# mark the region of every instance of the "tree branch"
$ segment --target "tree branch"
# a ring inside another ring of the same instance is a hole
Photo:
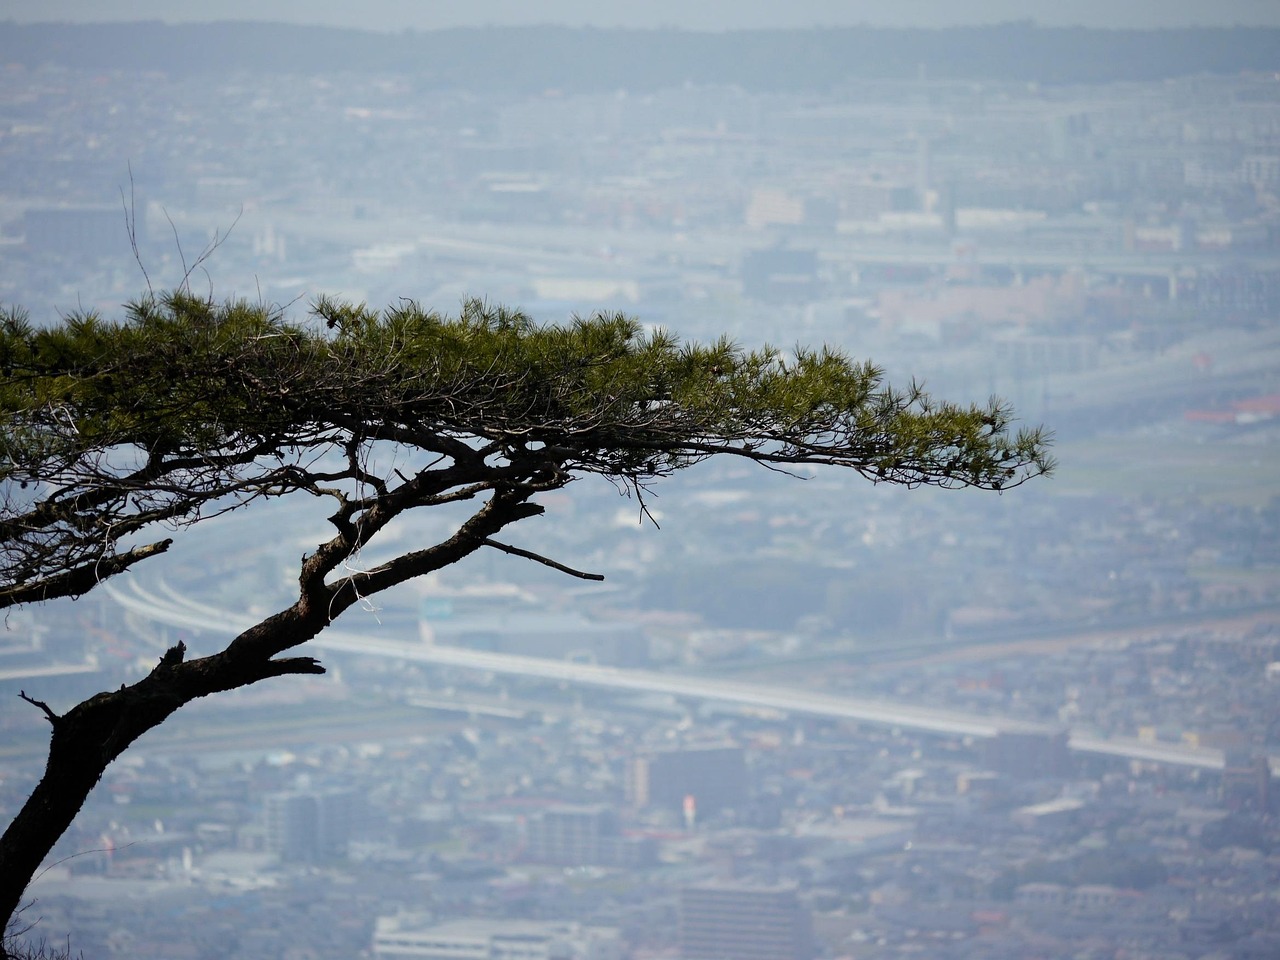
[[[295,657],[293,658],[271,659],[267,661],[261,674],[261,679],[289,675],[303,675],[307,674],[322,675],[326,673],[325,667],[317,659],[309,657]]]
[[[38,602],[61,597],[82,595],[101,581],[122,572],[143,559],[165,552],[172,543],[171,538],[147,545],[133,548],[126,553],[113,555],[94,560],[57,574],[32,581],[19,583],[10,586],[0,587],[0,609],[28,602]]]
[[[54,713],[48,705],[44,701],[38,700],[27,695],[24,690],[19,693],[20,698],[29,703],[40,708],[43,711],[50,723],[56,727],[61,719],[58,715]]]
[[[516,556],[531,560],[578,578],[593,581],[601,581],[605,579],[604,575],[580,571],[533,552],[494,540],[490,538],[482,540],[483,545],[494,548],[510,555]]]
[[[515,488],[507,488],[498,491],[450,537],[430,547],[401,555],[370,570],[346,577],[330,586],[329,618],[333,619],[363,596],[367,596],[452,564],[485,545],[488,538],[509,524],[544,513],[545,507],[526,501],[538,491]]]

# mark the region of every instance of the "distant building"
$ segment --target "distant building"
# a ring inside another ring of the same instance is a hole
[[[993,337],[991,344],[991,355],[1002,368],[1024,375],[1032,372],[1038,376],[1048,373],[1077,373],[1097,368],[1100,351],[1095,339],[1084,336],[1040,336],[1004,333]]]
[[[1280,189],[1280,156],[1273,154],[1251,154],[1245,156],[1241,162],[1241,177],[1247,183],[1257,188],[1272,190]]]
[[[629,800],[636,808],[655,806],[683,812],[688,797],[693,797],[698,816],[705,816],[726,808],[740,807],[747,798],[747,776],[745,754],[742,748],[733,744],[665,751],[634,758],[628,770],[627,787]]]
[[[817,252],[812,249],[788,249],[781,246],[748,253],[743,259],[741,270],[744,295],[749,298],[769,302],[803,302],[814,298],[819,290]]]
[[[939,336],[948,328],[958,325],[980,329],[1006,328],[1024,330],[1082,314],[1086,304],[1085,287],[1079,274],[1066,272],[1056,276],[1033,277],[1020,284],[965,283],[920,289],[891,287],[878,291],[876,308],[885,331],[911,332]],[[1074,361],[1064,369],[1074,369],[1081,362]],[[1082,349],[1078,345],[1070,348],[1074,355]],[[1082,367],[1092,366],[1091,360]]]
[[[424,595],[420,603],[419,632],[424,642],[482,650],[619,666],[645,666],[648,662],[648,640],[639,626],[628,622],[597,622],[572,612],[548,611],[523,592],[498,585],[486,590],[447,590],[439,587]]]
[[[268,850],[287,862],[312,862],[346,857],[352,826],[358,816],[360,797],[355,790],[334,790],[319,792],[292,791],[268,795],[265,802],[266,845]]]
[[[1253,756],[1247,751],[1228,750],[1222,775],[1221,795],[1224,806],[1233,810],[1249,810],[1261,813],[1269,813],[1272,808],[1272,777],[1269,759],[1265,756]]]
[[[1065,732],[1054,733],[1016,732],[1003,731],[986,743],[985,758],[988,769],[1011,776],[1024,779],[1057,778],[1070,776],[1073,769],[1068,747],[1068,738]]]
[[[805,221],[805,203],[803,199],[781,190],[758,188],[753,191],[745,212],[745,224],[752,229],[760,229],[773,225],[799,225]]]
[[[710,885],[686,888],[681,891],[679,905],[679,943],[681,960],[809,960],[814,953],[810,916],[799,903],[794,889],[782,887],[757,887],[741,885]]]
[[[561,301],[568,303],[618,303],[635,304],[641,299],[640,283],[633,279],[601,277],[535,277],[532,281],[535,296],[538,300]]]
[[[624,954],[618,931],[613,927],[585,926],[573,922],[476,918],[435,923],[412,913],[377,918],[373,938],[373,956],[382,960],[533,960],[621,960]]]
[[[314,859],[317,827],[317,807],[314,797],[301,793],[289,792],[268,795],[265,800],[266,842],[268,851],[280,857],[282,861],[297,862]]]
[[[1060,830],[1074,823],[1085,806],[1084,800],[1072,797],[1065,797],[1022,807],[1014,811],[1012,818],[1017,825],[1032,832],[1050,832]]]
[[[655,844],[650,838],[624,836],[620,831],[616,816],[610,809],[601,805],[564,806],[549,809],[532,818],[527,825],[527,841],[523,857],[529,861],[574,866],[633,867],[651,864],[656,858]]]
[[[919,209],[920,203],[916,189],[912,186],[867,178],[842,185],[839,194],[840,203],[839,207],[840,217],[837,228],[852,232],[853,224],[877,222],[885,213],[900,213]]]
[[[1015,892],[1015,902],[1022,904],[1030,904],[1060,908],[1070,904],[1071,892],[1068,888],[1060,884],[1044,882],[1034,882],[1019,885]]]

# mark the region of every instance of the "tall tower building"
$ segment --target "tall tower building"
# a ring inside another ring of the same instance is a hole
[[[985,752],[986,766],[991,770],[1022,779],[1057,778],[1069,776],[1073,769],[1067,735],[1064,731],[1053,734],[1005,730],[986,742]]]
[[[686,888],[681,891],[679,909],[680,960],[810,960],[814,953],[809,913],[800,906],[793,888],[735,885],[710,885]]]
[[[312,862],[320,860],[340,859],[346,856],[353,823],[357,819],[360,801],[359,793],[352,790],[332,790],[316,792],[294,791],[271,794],[265,800],[266,847],[286,862]]]
[[[665,751],[635,758],[628,769],[628,798],[635,807],[659,806],[678,813],[683,812],[687,797],[693,796],[699,816],[706,816],[724,808],[739,807],[747,798],[747,773],[744,750],[740,747],[727,745]]]
[[[1272,805],[1272,777],[1269,759],[1266,755],[1255,756],[1244,750],[1228,750],[1222,776],[1222,799],[1225,806],[1233,810],[1250,810],[1263,814],[1271,813]]]
[[[296,792],[283,792],[269,795],[265,798],[266,841],[268,850],[287,862],[303,862],[315,859],[317,824],[317,805],[313,796]]]
[[[527,826],[526,859],[535,862],[562,864],[568,866],[594,865],[624,867],[642,866],[652,862],[656,856],[652,839],[625,836],[620,831],[615,813],[602,805],[561,805],[544,811],[530,820]]]

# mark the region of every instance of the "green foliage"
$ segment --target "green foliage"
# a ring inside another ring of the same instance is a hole
[[[453,466],[487,489],[522,483],[552,490],[585,473],[599,473],[641,490],[646,483],[714,455],[729,454],[773,465],[826,464],[850,467],[874,481],[1004,490],[1050,469],[1045,437],[1039,430],[1014,430],[1005,405],[961,406],[933,401],[916,383],[900,391],[884,383],[881,370],[831,349],[746,350],[726,339],[703,345],[685,342],[619,314],[599,314],[560,325],[539,325],[520,312],[471,300],[452,318],[404,301],[383,311],[321,299],[300,323],[267,306],[240,301],[217,303],[184,290],[128,303],[119,322],[92,313],[74,314],[49,329],[37,329],[16,309],[0,316],[0,586],[115,554],[117,541],[155,522],[193,522],[210,503],[224,509],[254,498],[320,489],[326,481],[360,481],[386,491],[398,478],[373,476],[362,466],[376,445],[391,443]],[[350,468],[329,476],[311,467],[330,451],[346,456]]]
[[[372,437],[383,423],[518,444],[573,444],[585,455],[576,467],[621,475],[662,473],[714,452],[738,452],[778,462],[828,460],[856,467],[875,479],[1001,488],[1048,468],[1043,436],[1037,431],[1010,433],[1010,412],[999,403],[966,407],[935,403],[915,384],[900,392],[883,384],[881,370],[832,350],[743,350],[725,339],[710,345],[684,344],[665,331],[646,332],[630,317],[602,314],[561,326],[537,326],[521,313],[470,301],[458,317],[448,319],[408,301],[383,312],[321,299],[312,312],[324,325],[290,323],[273,310],[239,301],[219,305],[182,292],[128,303],[124,322],[108,322],[94,314],[74,315],[49,330],[33,330],[21,315],[11,315],[0,330],[0,409],[6,437],[75,436],[83,449],[128,443],[143,449],[209,450],[266,439],[281,447],[310,443],[318,433],[356,423]]]

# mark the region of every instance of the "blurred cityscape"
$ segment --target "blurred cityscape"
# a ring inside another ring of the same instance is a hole
[[[656,91],[495,93],[423,84],[414,73],[345,72],[319,63],[312,74],[193,74],[10,65],[0,76],[0,297],[44,323],[175,287],[281,305],[297,318],[322,294],[382,307],[407,297],[448,314],[469,296],[522,308],[541,322],[615,309],[694,339],[831,344],[958,402],[998,395],[1057,434],[1058,475],[1000,495],[875,487],[828,471],[794,479],[740,464],[708,463],[656,488],[647,509],[603,482],[576,484],[520,535],[532,549],[608,577],[596,587],[505,556],[478,557],[344,618],[318,645],[328,676],[277,680],[187,708],[115,763],[30,891],[31,934],[100,957],[812,960],[819,958],[1275,958],[1280,952],[1280,461],[1280,74],[1247,73],[1085,86],[915,78],[855,81],[802,94],[693,83]],[[19,689],[57,708],[144,674],[178,638],[200,654],[291,600],[298,556],[324,534],[323,511],[294,504],[215,520],[184,536],[170,555],[76,601],[10,611],[0,632],[0,821],[15,814],[41,772],[48,726]],[[447,516],[415,519],[395,534],[405,544],[449,529]]]

